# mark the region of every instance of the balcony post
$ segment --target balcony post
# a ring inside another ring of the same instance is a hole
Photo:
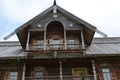
[[[46,50],[46,31],[44,31],[44,50]]]
[[[62,71],[62,61],[59,61],[59,65],[60,75],[60,80],[63,80]]]
[[[24,61],[23,68],[22,79],[23,80],[25,80],[25,75],[26,67],[26,63]]]
[[[82,49],[85,49],[85,45],[84,41],[83,30],[81,30],[81,37],[82,45]],[[85,58],[85,50],[83,53],[83,54]]]
[[[66,38],[66,30],[64,30],[64,49],[67,49]]]
[[[83,30],[81,30],[81,38],[82,44],[82,48],[85,49],[84,39],[83,34]]]
[[[28,32],[27,38],[26,49],[27,51],[29,48],[29,44],[30,36],[30,32]]]
[[[95,63],[93,59],[92,62],[92,67],[94,76],[94,80],[97,80],[96,70],[95,65]]]

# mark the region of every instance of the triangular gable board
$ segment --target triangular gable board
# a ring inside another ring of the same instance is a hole
[[[96,27],[95,27],[81,19],[72,14],[60,7],[56,5],[55,5],[54,5],[50,7],[46,10],[29,21],[27,22],[26,23],[15,30],[15,33],[17,33],[17,35],[21,44],[24,49],[25,49],[27,41],[27,37],[28,31],[29,30],[32,28],[33,28],[38,24],[42,24],[42,28],[39,30],[43,30],[43,31],[45,30],[45,26],[51,21],[58,21],[63,22],[64,26],[65,24],[65,29],[69,29],[68,27],[69,23],[71,23],[75,26],[77,27],[74,29],[79,29],[77,30],[82,29],[83,31],[83,32],[85,44],[90,45],[92,41],[94,34],[96,30]],[[54,7],[55,6],[57,7],[57,13],[54,14],[57,14],[57,17],[52,15],[54,15],[53,11]]]

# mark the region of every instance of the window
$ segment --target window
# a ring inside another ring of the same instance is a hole
[[[41,80],[41,78],[43,74],[43,72],[37,71],[36,73],[35,71],[35,76],[36,80]]]
[[[52,44],[52,48],[56,49],[60,48],[60,40],[58,39],[53,39]]]
[[[102,69],[103,75],[104,80],[111,80],[110,70],[108,68],[104,68]]]
[[[74,44],[75,42],[75,40],[69,40],[68,43],[70,44]]]
[[[43,48],[43,42],[44,44],[43,40],[38,40],[37,42],[38,48],[41,48],[39,49]]]
[[[75,46],[74,43],[75,45],[75,40],[68,40],[68,48],[72,49],[76,47]]]
[[[10,72],[10,80],[17,80],[17,72]]]

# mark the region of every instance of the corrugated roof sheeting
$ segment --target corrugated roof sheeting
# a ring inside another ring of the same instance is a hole
[[[89,54],[120,54],[120,44],[93,44],[88,48],[87,49],[86,53]],[[119,47],[118,48],[118,46],[119,46]]]
[[[106,38],[93,38],[92,44],[93,43],[101,43],[99,44],[106,43],[115,43],[113,44],[117,43],[120,43],[120,37],[110,37]]]
[[[7,43],[3,42],[0,42],[0,56],[1,58],[8,57],[15,57],[13,58],[20,57],[24,57],[25,55],[25,53],[22,48],[19,44],[18,42],[5,42]],[[5,45],[2,44],[5,43]],[[13,44],[12,45],[12,43],[13,43]],[[15,45],[15,43],[16,43],[16,44]]]
[[[100,54],[120,54],[120,38],[97,38],[93,39],[93,41],[90,47],[88,47],[86,53],[89,54],[97,54],[95,55]]]

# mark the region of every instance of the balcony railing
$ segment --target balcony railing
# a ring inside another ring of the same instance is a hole
[[[64,44],[47,44],[46,47],[45,51],[46,50],[69,50],[82,49],[81,45],[77,44],[68,44],[67,43],[66,48]],[[37,45],[29,44],[29,46],[28,50],[44,50],[44,45],[40,44],[42,45]]]
[[[85,75],[83,76],[63,76],[62,79],[59,77],[61,76],[47,76],[35,77],[37,78],[33,77],[26,77],[25,80],[90,80],[94,80],[94,76],[92,75]]]

